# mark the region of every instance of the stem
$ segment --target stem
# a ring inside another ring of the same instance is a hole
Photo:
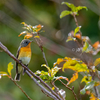
[[[78,99],[74,91],[74,87],[71,88],[69,87],[65,84],[59,79],[58,79],[65,87],[72,91],[73,94],[75,98],[75,100],[79,100]]]
[[[42,42],[41,38],[35,38],[35,40],[37,43],[39,47],[40,48],[43,55],[43,57],[47,66],[48,66],[48,63],[43,49]],[[37,33],[38,35],[39,37],[39,32]],[[33,36],[34,38],[34,33]]]
[[[29,100],[32,100],[21,87],[10,77],[9,77],[12,82],[22,91]]]
[[[73,16],[77,27],[79,27],[77,19],[74,13],[73,12]],[[81,30],[80,32],[80,27],[79,29],[79,34],[82,35]]]

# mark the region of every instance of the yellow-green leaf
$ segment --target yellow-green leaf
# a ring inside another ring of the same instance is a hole
[[[90,96],[90,100],[100,100],[100,99],[95,96],[94,93],[91,93]]]
[[[94,66],[98,66],[96,65],[100,64],[100,58],[97,58],[94,63]]]
[[[78,11],[82,9],[84,9],[88,10],[86,6],[78,6],[77,8],[76,6],[76,11]]]
[[[73,74],[73,76],[67,84],[68,85],[73,82],[77,79],[78,79],[78,73],[77,72]]]
[[[89,70],[86,65],[87,64],[80,64],[78,63],[72,66],[73,65],[68,65],[66,62],[63,66],[63,69],[62,69],[64,72],[64,69],[69,69],[79,72],[85,72],[85,71],[89,72]]]
[[[40,36],[36,35],[38,36],[34,36],[34,38],[40,38]]]
[[[82,80],[81,79],[81,84],[83,82],[87,83],[92,81],[92,77],[90,76],[84,76]]]
[[[79,27],[75,28],[74,32],[74,36],[75,36],[77,32],[78,32],[81,27],[80,25]]]
[[[7,69],[10,76],[11,76],[11,70],[13,69],[13,65],[11,61],[8,65],[8,68]]]
[[[67,15],[72,14],[72,12],[70,11],[64,10],[66,11],[62,11],[60,15],[60,18],[62,18],[66,16]]]
[[[76,9],[76,8],[73,4],[66,2],[62,2],[62,4],[66,4],[69,8],[72,8],[70,9],[74,12]]]

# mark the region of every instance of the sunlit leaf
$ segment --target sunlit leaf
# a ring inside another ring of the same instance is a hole
[[[40,36],[34,36],[34,38],[40,38]]]
[[[76,28],[75,27],[74,33],[74,37],[78,31],[79,33],[79,29],[82,27],[80,26]]]
[[[83,47],[82,52],[86,52],[87,53],[91,51],[92,49],[92,47],[86,40],[85,43]]]
[[[100,58],[97,58],[94,63],[94,66],[98,66],[96,65],[100,64]]]
[[[81,84],[83,82],[87,83],[92,81],[92,77],[90,76],[84,76],[81,81]]]
[[[86,93],[86,89],[84,88],[80,90],[80,94],[84,94],[83,95]]]
[[[77,79],[78,79],[78,73],[77,72],[73,74],[73,76],[67,84],[68,85],[73,82]]]
[[[5,72],[1,71],[0,74],[0,80],[2,76],[5,76],[9,75]]]
[[[76,39],[77,38],[69,37],[68,38],[66,41],[67,42],[71,41],[75,41]]]
[[[26,26],[28,25],[24,22],[21,22],[21,25],[22,23],[25,27]]]
[[[66,4],[69,8],[72,8],[70,9],[74,12],[76,9],[76,8],[73,4],[66,2],[62,2],[62,4]]]
[[[61,12],[60,17],[61,18],[66,17],[64,16],[68,15],[73,13],[70,11],[65,10]]]
[[[25,38],[28,39],[32,37],[34,36],[30,33],[28,33],[24,36],[24,40]]]
[[[61,68],[59,68],[56,66],[51,69],[51,74],[50,72],[51,77],[54,77],[55,75]]]
[[[52,90],[55,90],[55,87],[52,87]]]
[[[7,69],[10,76],[11,76],[11,70],[13,69],[13,65],[11,61],[8,65],[8,68]]]
[[[40,65],[43,67],[43,66],[47,68],[49,75],[51,72],[50,66],[49,68],[46,64],[45,64]]]
[[[29,33],[26,31],[21,32],[18,36],[19,37],[24,34]]]
[[[94,85],[95,86],[96,86],[100,85],[100,81],[96,81]]]
[[[36,26],[37,28],[36,27],[36,32],[40,31],[43,26],[44,25],[40,25],[40,24]]]
[[[100,42],[99,41],[95,42],[92,46],[93,48],[97,49],[100,44]]]
[[[86,6],[78,6],[77,8],[76,6],[76,11],[78,11],[84,9],[88,10]]]
[[[63,66],[62,70],[64,71],[64,69],[69,69],[79,72],[85,72],[85,71],[89,72],[89,69],[88,69],[86,64],[80,64],[76,62],[78,61],[71,61],[73,62],[67,61],[69,62],[66,62]]]
[[[59,76],[55,77],[56,80],[61,79],[65,79],[63,80],[69,81],[67,77],[62,76]]]
[[[100,100],[100,99],[95,96],[94,93],[91,93],[90,96],[90,100]]]

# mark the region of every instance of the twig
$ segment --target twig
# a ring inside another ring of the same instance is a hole
[[[10,77],[9,77],[11,81],[13,81],[14,84],[22,91],[29,100],[32,100],[21,87]]]
[[[47,66],[49,66],[47,60],[43,49],[42,42],[41,38],[35,38],[35,40],[37,43],[39,47],[40,48],[43,55],[43,57]],[[37,33],[38,35],[39,37],[39,32]],[[34,38],[34,34],[33,32],[33,36]]]
[[[73,16],[77,27],[79,27],[77,19],[74,13],[73,12]],[[80,37],[82,34],[80,30],[80,27],[79,29]]]
[[[7,48],[8,47],[5,47],[0,41],[0,48],[5,52],[12,58],[17,62],[29,72],[32,76],[33,78],[33,76],[40,80],[40,82],[44,84],[44,86],[45,86],[50,90],[52,94],[56,96],[59,100],[62,100],[59,95],[54,92],[49,85],[44,82],[40,77],[36,75],[27,67],[18,60]]]
[[[65,87],[72,91],[73,94],[75,98],[75,100],[79,100],[78,99],[74,91],[74,87],[71,88],[69,87],[65,84],[59,79],[58,79]]]

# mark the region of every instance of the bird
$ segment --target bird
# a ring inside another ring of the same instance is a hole
[[[31,42],[33,42],[28,39],[23,39],[20,44],[19,49],[18,47],[16,58],[20,61],[27,67],[28,67],[28,65],[31,59]],[[23,69],[22,67],[17,61],[16,63],[16,70],[15,81],[20,81],[21,73],[23,70],[23,76],[25,72],[26,71],[24,67]]]

